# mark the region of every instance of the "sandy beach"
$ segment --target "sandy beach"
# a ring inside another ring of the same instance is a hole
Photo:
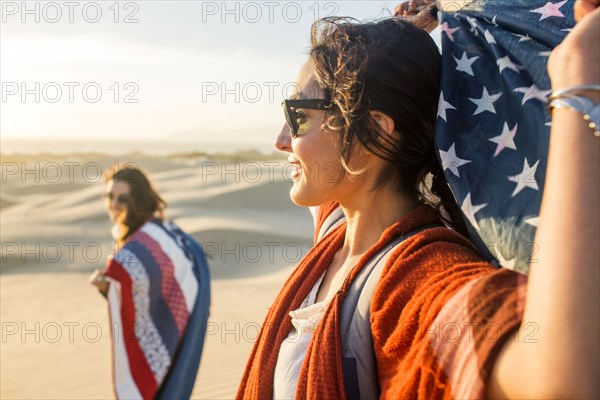
[[[0,395],[1,399],[81,398],[114,399],[111,382],[111,335],[106,302],[88,283],[88,277],[94,269],[103,267],[107,257],[113,250],[108,219],[101,201],[100,171],[118,161],[134,163],[146,170],[169,205],[166,215],[202,243],[208,256],[212,277],[212,305],[204,351],[192,399],[229,399],[234,396],[247,358],[267,310],[285,279],[310,246],[312,237],[312,219],[308,211],[292,204],[288,195],[290,186],[285,160],[280,156],[265,156],[258,153],[247,153],[224,156],[199,154],[162,157],[136,154],[117,158],[98,154],[60,156],[50,155],[2,155],[2,188],[0,194],[0,226],[2,239],[0,279],[0,316],[2,327],[2,340],[0,350]]]

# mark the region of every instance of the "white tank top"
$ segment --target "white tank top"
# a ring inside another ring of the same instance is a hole
[[[298,309],[290,312],[292,320],[293,329],[281,345],[274,374],[274,386],[273,397],[278,400],[289,399],[295,399],[297,384],[303,362],[309,345],[316,327],[326,309],[326,305],[325,301],[315,303],[317,293],[324,276],[323,274],[315,284],[306,298]]]
[[[315,303],[316,297],[325,274],[319,278],[299,308],[289,313],[292,319],[293,329],[283,342],[280,348],[274,374],[274,383],[273,398],[279,400],[295,398],[298,380],[304,359],[315,329],[322,318],[330,301],[342,286],[345,279],[354,266],[350,265],[340,269],[332,281],[328,296],[323,301]]]

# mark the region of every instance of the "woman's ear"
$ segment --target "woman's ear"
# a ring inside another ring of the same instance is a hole
[[[383,131],[390,135],[394,132],[395,124],[393,119],[387,115],[379,111],[370,111],[371,116],[376,122]]]

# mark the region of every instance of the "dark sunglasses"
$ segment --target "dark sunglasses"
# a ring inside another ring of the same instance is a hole
[[[117,204],[118,203],[124,205],[128,204],[130,199],[130,198],[127,194],[122,194],[116,197]],[[115,198],[114,194],[111,192],[106,192],[108,193],[104,193],[104,197],[108,199],[108,200],[112,202]]]
[[[325,110],[329,109],[332,105],[332,101],[325,99],[285,99],[282,103],[287,124],[290,130],[292,137],[297,137],[299,126],[297,119],[300,115],[292,109],[302,108],[306,109]]]

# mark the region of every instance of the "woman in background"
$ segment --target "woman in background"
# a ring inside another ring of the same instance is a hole
[[[206,260],[202,250],[192,237],[185,233],[173,223],[164,219],[165,202],[153,187],[146,175],[136,166],[121,165],[106,171],[103,177],[106,209],[113,224],[112,234],[116,244],[116,252],[108,261],[104,271],[96,270],[89,279],[108,300],[112,335],[114,387],[117,398],[188,398],[193,388],[203,346],[210,301],[209,275]]]

